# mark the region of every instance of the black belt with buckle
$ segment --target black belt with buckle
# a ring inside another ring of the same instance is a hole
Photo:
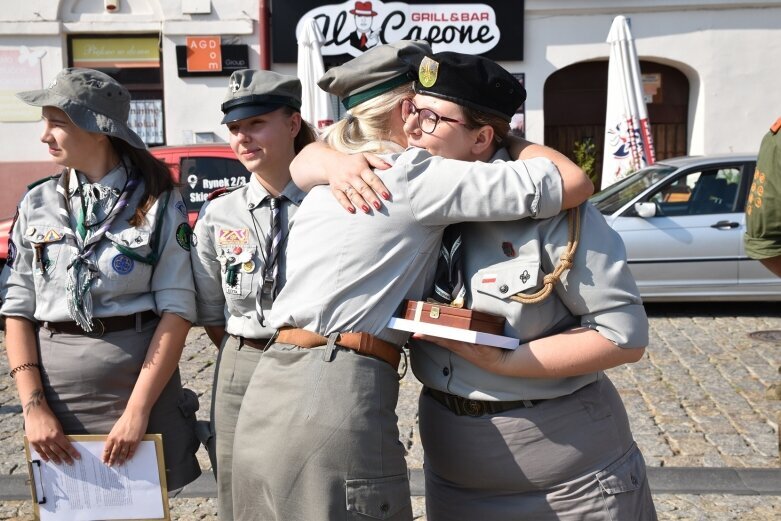
[[[38,323],[44,328],[53,333],[62,334],[82,335],[92,338],[99,338],[107,333],[132,329],[158,319],[160,317],[154,312],[150,310],[126,316],[92,318],[93,330],[89,332],[83,330],[75,321],[53,322],[43,321]]]
[[[428,394],[435,400],[447,408],[455,414],[461,416],[471,416],[476,417],[488,414],[497,414],[510,410],[523,407],[530,408],[546,400],[527,400],[505,401],[488,401],[468,399],[427,387],[423,391]]]
[[[255,349],[259,350],[264,351],[269,344],[269,338],[261,339],[255,339],[234,335],[234,337],[238,339],[241,346],[246,345]]]

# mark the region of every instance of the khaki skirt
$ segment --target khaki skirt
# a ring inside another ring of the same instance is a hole
[[[81,335],[55,334],[41,327],[38,334],[40,359],[45,396],[50,407],[60,422],[66,434],[108,434],[125,409],[143,364],[147,350],[157,325],[156,321],[144,326],[140,332],[133,329],[109,333],[100,338],[91,338]],[[195,435],[195,412],[198,408],[198,397],[191,391],[182,388],[178,368],[163,390],[150,414],[147,433],[159,433],[163,435],[164,457],[169,491],[180,488],[200,476],[200,466],[195,456],[199,443]]]

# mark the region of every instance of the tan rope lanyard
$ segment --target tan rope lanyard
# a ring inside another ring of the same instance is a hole
[[[551,294],[554,286],[560,279],[564,272],[572,267],[574,260],[574,256],[578,246],[580,235],[580,208],[576,207],[568,210],[568,237],[567,250],[560,256],[560,261],[556,266],[551,274],[545,275],[543,279],[543,288],[537,292],[529,295],[521,293],[517,293],[508,297],[514,301],[526,304],[532,304],[543,301]]]

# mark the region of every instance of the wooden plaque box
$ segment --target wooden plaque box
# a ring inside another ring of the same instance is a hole
[[[503,334],[505,321],[504,317],[462,308],[457,308],[443,304],[407,300],[405,306],[403,318],[409,320],[423,322],[499,335]]]

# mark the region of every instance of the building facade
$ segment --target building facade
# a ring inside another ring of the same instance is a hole
[[[279,73],[296,74],[296,29],[303,16],[314,16],[326,33],[326,64],[338,63],[358,53],[360,24],[368,26],[364,46],[409,36],[430,38],[435,49],[482,53],[497,60],[524,82],[529,98],[515,123],[531,141],[543,142],[571,155],[575,143],[591,137],[601,153],[604,129],[608,45],[605,40],[614,16],[621,14],[630,18],[641,66],[658,156],[756,151],[761,136],[781,112],[781,1],[673,0],[518,0],[486,1],[334,2],[254,0],[32,0],[6,3],[0,17],[0,178],[7,188],[0,195],[0,218],[10,215],[27,182],[51,170],[45,146],[40,144],[40,111],[17,103],[12,93],[45,86],[63,66],[88,66],[109,72],[129,87],[135,101],[130,123],[150,145],[226,141],[227,135],[220,123],[220,105],[231,70],[268,64]]]

